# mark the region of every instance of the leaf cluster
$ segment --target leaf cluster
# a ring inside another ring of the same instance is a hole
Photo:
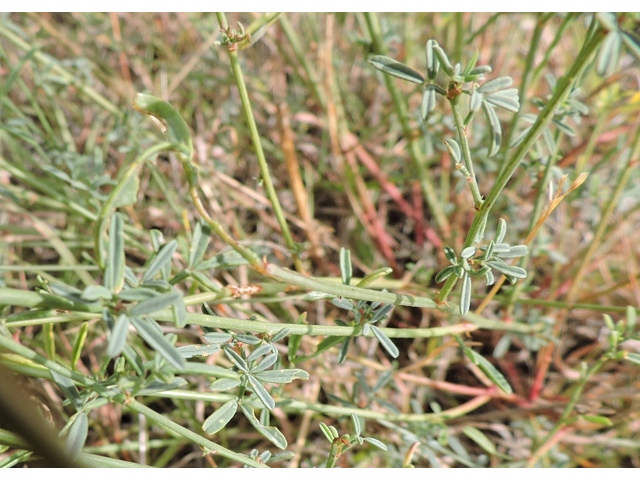
[[[522,268],[505,263],[505,259],[511,259],[526,256],[529,248],[525,245],[518,245],[512,246],[504,242],[507,226],[505,219],[500,219],[494,239],[479,249],[475,247],[468,247],[462,250],[458,258],[453,249],[445,246],[444,255],[451,264],[440,271],[436,276],[435,281],[440,284],[452,275],[462,280],[462,286],[460,304],[460,314],[464,316],[469,310],[471,299],[472,277],[485,277],[486,285],[492,285],[494,281],[494,270],[506,276],[511,284],[515,284],[517,280],[526,278],[527,272]]]

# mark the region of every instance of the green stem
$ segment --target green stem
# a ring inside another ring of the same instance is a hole
[[[527,101],[527,94],[529,83],[531,77],[533,66],[537,52],[539,43],[544,26],[549,19],[555,14],[553,13],[538,13],[536,23],[526,59],[519,90],[519,100],[520,108],[513,114],[509,130],[504,143],[505,159],[507,154],[511,140],[515,131],[520,114],[525,108]]]
[[[78,320],[90,320],[102,317],[97,313],[80,313],[82,312],[67,314],[57,314],[53,311],[44,311],[42,317],[22,320],[6,321],[4,319],[4,325],[10,328],[21,328],[30,326],[41,325],[52,323],[65,323]]]
[[[295,285],[308,290],[319,291],[347,298],[400,305],[427,308],[438,308],[435,302],[430,298],[382,292],[369,289],[355,287],[347,285],[343,285],[332,282],[325,282],[297,273],[285,268],[280,267],[274,264],[268,264],[265,268],[266,274],[278,280]]]
[[[331,443],[331,447],[325,468],[332,468],[334,467],[337,460],[338,450],[338,446],[335,440]]]
[[[126,441],[121,444],[114,443],[94,446],[88,446],[83,449],[84,453],[105,454],[113,454],[125,451],[138,451],[142,443],[138,441]],[[181,439],[154,439],[148,441],[146,445],[148,449],[153,449],[162,448],[175,445],[183,445],[186,443]]]
[[[192,175],[187,175],[187,179],[189,184],[189,191],[194,205],[201,216],[209,226],[213,232],[217,235],[226,243],[236,251],[254,267],[259,272],[264,273],[264,268],[262,262],[256,253],[250,249],[239,243],[228,233],[221,224],[210,216],[203,205],[198,192],[198,185],[193,181],[196,177]]]
[[[403,97],[397,88],[393,78],[388,75],[384,75],[384,80],[388,90],[392,98],[396,113],[409,148],[409,152],[418,170],[420,177],[422,190],[428,205],[431,210],[438,227],[446,238],[450,238],[450,226],[436,192],[435,184],[428,169],[425,164],[423,156],[420,151],[418,142],[412,130],[408,117]],[[385,54],[385,49],[381,38],[380,27],[376,13],[364,13],[369,33],[371,37],[374,52],[378,54]]]
[[[398,413],[384,412],[337,405],[331,405],[305,402],[287,399],[286,404],[282,405],[282,409],[302,412],[311,411],[334,416],[347,416],[353,413],[363,418],[377,420],[387,420],[393,422],[433,422],[444,421],[459,417],[480,407],[491,399],[491,395],[481,395],[469,401],[456,407],[437,413],[414,414],[408,413]],[[196,392],[173,390],[174,391],[155,392],[147,396],[166,398],[177,398],[186,400],[211,402],[212,401],[221,402],[219,393],[213,400],[212,394],[205,392]],[[227,399],[235,398],[235,395],[226,395]]]
[[[98,271],[101,269],[97,266],[91,265],[46,265],[13,265],[9,266],[5,265],[0,265],[0,272],[33,272],[37,273],[41,272],[54,271],[62,272],[71,271]]]
[[[538,220],[546,198],[545,194],[548,183],[551,178],[552,169],[553,169],[559,157],[560,145],[563,139],[563,133],[557,129],[554,140],[554,150],[551,154],[544,169],[543,176],[539,183],[534,203],[534,207],[531,216],[529,226],[529,231],[531,231],[536,224]]]
[[[467,44],[468,44],[472,43],[475,38],[483,33],[486,29],[497,21],[497,20],[502,14],[498,12],[492,15],[483,26],[478,28],[474,33],[470,35],[469,39],[467,40]]]
[[[69,378],[81,385],[87,387],[99,386],[95,381],[79,373],[73,371],[41,355],[26,347],[15,342],[11,339],[3,335],[0,335],[0,347],[15,353],[35,362],[59,374]]]
[[[598,138],[602,132],[606,124],[606,121],[611,111],[609,108],[604,108],[597,120],[585,149],[576,162],[576,166],[573,173],[575,177],[581,174],[584,170],[585,165],[588,160],[592,158],[593,153],[598,142]]]
[[[128,409],[137,413],[143,414],[149,420],[161,426],[166,430],[177,434],[192,441],[197,444],[210,450],[214,453],[231,460],[250,466],[257,468],[265,468],[265,465],[253,460],[246,456],[232,451],[205,438],[170,420],[165,416],[155,411],[139,402],[134,399],[131,399],[124,402],[124,406]]]
[[[164,428],[211,450],[226,458],[237,461],[250,466],[259,467],[265,466],[242,455],[238,454],[214,443],[199,435],[181,426],[133,399],[130,398],[124,401],[125,406],[131,410],[144,415],[149,419],[164,427]],[[93,380],[58,364],[24,346],[18,344],[5,336],[0,335],[0,347],[18,354],[31,360],[70,379],[79,384],[100,392],[103,396],[109,393],[106,389]]]
[[[465,45],[465,30],[464,23],[463,12],[455,12],[455,21],[456,37],[454,55],[454,62],[462,62],[462,56],[463,48]]]
[[[567,96],[575,80],[580,73],[604,38],[604,31],[600,28],[586,41],[570,69],[566,74],[559,78],[553,95],[545,107],[540,113],[536,121],[523,141],[502,167],[500,173],[486,199],[475,215],[464,244],[464,248],[472,246],[481,228],[485,225],[490,211],[525,155],[533,145],[546,126],[550,123],[557,108]],[[447,280],[437,298],[438,303],[444,302],[456,283],[457,278],[453,274]]]
[[[531,83],[535,83],[538,79],[542,71],[547,64],[557,44],[558,44],[570,22],[577,14],[573,12],[569,12],[566,16],[559,28],[554,39],[545,52],[544,56],[542,60],[536,69],[531,78]]]
[[[236,49],[228,48],[229,58],[241,99],[242,104],[249,128],[252,141],[255,151],[268,199],[269,199],[281,229],[286,244],[292,255],[295,267],[299,271],[303,270],[302,264],[297,253],[298,248],[291,234],[273,184],[266,159],[263,151],[260,137],[254,117],[247,89]],[[217,13],[221,28],[226,29],[228,26],[224,13]],[[234,46],[231,43],[229,47]]]
[[[79,453],[79,459],[82,464],[88,467],[95,468],[150,468],[149,466],[131,462],[101,456],[88,453]]]
[[[450,101],[454,116],[457,131],[460,142],[462,146],[462,151],[466,169],[468,170],[470,176],[467,180],[470,186],[476,210],[480,208],[483,202],[478,186],[470,151],[468,141],[465,130],[464,123],[460,109],[459,101],[459,97],[453,97]]]
[[[79,316],[73,313],[60,315],[57,320],[51,317],[50,312],[44,312],[44,317],[38,324],[38,318],[4,323],[6,327],[20,327],[48,323],[60,323],[76,320],[84,320],[101,317],[102,305],[91,306],[76,304],[65,299],[51,295],[15,289],[0,288],[0,304],[36,308],[53,308],[65,310],[79,310],[90,313]],[[230,329],[258,333],[275,333],[285,328],[290,328],[290,334],[303,334],[315,336],[351,336],[360,334],[360,327],[327,326],[275,323],[268,323],[192,313],[187,313],[187,324]],[[462,323],[441,327],[409,329],[384,327],[379,329],[390,338],[428,338],[473,331],[479,328],[497,330],[505,330],[523,333],[533,333],[540,330],[540,325],[527,325],[515,323],[507,324],[497,320],[490,320],[469,312],[462,318],[472,323]],[[394,297],[400,297],[404,305],[419,306],[416,297],[357,289],[374,294],[383,295],[382,300],[377,297],[362,298],[371,301],[380,301],[384,303],[393,303]],[[150,315],[157,320],[173,321],[171,309],[166,309]],[[204,301],[201,294],[185,298],[186,305],[196,304],[193,300]],[[346,287],[352,290],[356,287]],[[391,295],[390,300],[385,295]]]
[[[599,371],[608,359],[607,357],[602,357],[588,370],[580,381],[573,393],[570,400],[561,416],[552,430],[547,435],[538,448],[533,453],[527,465],[529,468],[534,467],[542,453],[540,449],[564,427],[580,397],[590,377]]]

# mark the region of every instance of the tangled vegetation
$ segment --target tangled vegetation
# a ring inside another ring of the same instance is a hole
[[[1,14],[0,19],[0,460],[0,466],[193,467],[640,467],[638,250],[640,129],[640,16],[636,14],[373,14]]]

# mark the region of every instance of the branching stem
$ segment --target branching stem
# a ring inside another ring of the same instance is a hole
[[[587,63],[604,38],[606,32],[600,28],[585,43],[568,72],[563,76],[559,78],[553,95],[534,123],[523,141],[501,168],[500,173],[482,206],[477,210],[464,244],[463,248],[472,246],[483,225],[485,225],[489,214],[495,203],[522,160],[544,129],[552,120],[557,107],[562,103],[570,91],[573,83]],[[447,280],[437,298],[438,303],[445,302],[458,278],[452,275]]]

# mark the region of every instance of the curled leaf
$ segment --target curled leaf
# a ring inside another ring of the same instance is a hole
[[[441,270],[437,275],[435,279],[436,283],[441,283],[447,279],[452,273],[453,275],[454,266],[450,265]]]
[[[463,277],[461,294],[460,305],[460,314],[464,315],[468,312],[470,307],[472,284],[470,275],[466,274]]]
[[[243,403],[240,408],[245,416],[257,431],[280,449],[285,449],[287,446],[287,441],[283,434],[275,427],[269,426],[269,427],[262,425],[255,415],[253,408]]]
[[[500,148],[502,137],[502,132],[500,123],[496,113],[493,107],[485,100],[483,100],[482,105],[485,112],[490,129],[491,136],[491,140],[489,152],[489,156],[492,157],[497,154]]]
[[[385,56],[378,55],[368,59],[369,63],[377,69],[391,75],[413,83],[420,84],[424,83],[425,79],[422,75],[409,67],[395,60]]]
[[[422,101],[421,108],[422,120],[427,121],[432,112],[435,110],[436,105],[436,101],[435,90],[432,86],[428,86],[424,93]]]
[[[428,40],[426,44],[426,64],[428,76],[429,80],[434,80],[438,74],[440,64],[433,50],[434,44],[437,43],[433,40]]]
[[[461,152],[460,148],[458,144],[455,140],[451,139],[447,140],[444,141],[444,142],[451,155],[453,159],[456,164],[460,163],[462,158],[461,156]]]
[[[193,155],[193,147],[192,140],[188,125],[183,118],[173,106],[159,98],[149,95],[138,93],[133,104],[134,109],[142,113],[153,116],[161,122],[165,128],[164,134],[169,142],[173,143],[178,151],[186,156],[186,158],[190,161]]]

